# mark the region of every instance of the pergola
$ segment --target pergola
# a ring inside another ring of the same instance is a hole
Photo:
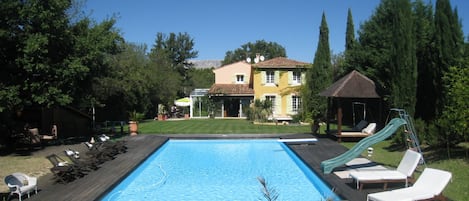
[[[371,99],[380,99],[380,97],[376,91],[376,87],[374,82],[372,80],[355,70],[354,70],[334,83],[323,91],[318,94],[322,96],[328,97],[328,109],[326,122],[327,124],[327,132],[331,131],[330,130],[330,112],[334,102],[337,110],[337,134],[341,136],[342,128],[342,119],[343,115],[342,106],[342,102],[346,99],[364,99],[362,100]],[[379,107],[381,111],[381,102]]]

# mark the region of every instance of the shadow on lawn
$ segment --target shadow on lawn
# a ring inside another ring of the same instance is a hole
[[[448,154],[448,150],[445,148],[438,148],[432,147],[425,145],[421,145],[421,148],[426,162],[432,163],[444,160],[453,159],[463,159],[469,162],[469,146],[459,146],[451,147],[449,152]],[[396,144],[394,143],[389,146],[384,148],[385,149],[390,152],[400,151],[404,151],[408,148],[407,147],[400,144]]]

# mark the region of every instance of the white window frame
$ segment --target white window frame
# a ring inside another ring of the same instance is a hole
[[[300,111],[302,101],[301,103],[301,97],[297,95],[292,95],[291,98],[291,104],[292,104],[291,106],[292,112],[297,113]]]
[[[276,101],[276,95],[265,95],[265,100],[269,100],[271,103],[272,104],[271,109],[274,114],[275,114],[276,104],[277,99]]]
[[[243,74],[237,74],[235,75],[236,79],[236,84],[244,84],[245,82],[245,75]]]
[[[299,71],[292,71],[292,84],[296,85],[300,85],[302,83],[301,81],[302,73]]]
[[[266,72],[265,70],[266,74],[265,79],[266,77],[265,83],[268,85],[274,85],[275,83],[275,71],[271,70],[267,70]]]

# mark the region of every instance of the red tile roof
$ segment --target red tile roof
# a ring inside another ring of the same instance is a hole
[[[289,68],[306,67],[307,64],[308,66],[308,63],[298,61],[285,58],[286,57],[278,57],[255,64],[253,64],[254,69],[255,68]]]
[[[250,88],[248,84],[213,84],[210,89],[209,88],[208,94],[216,95],[231,96],[253,96],[255,91],[251,88]]]

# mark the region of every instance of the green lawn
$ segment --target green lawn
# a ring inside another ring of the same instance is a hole
[[[297,125],[299,124],[291,125],[258,125],[246,120],[237,120],[233,119],[229,120],[217,119],[189,119],[191,120],[163,121],[155,121],[151,120],[139,123],[139,132],[143,134],[270,134],[310,133],[311,131],[309,125]]]
[[[189,119],[191,120],[169,121],[156,121],[150,120],[139,123],[139,132],[142,134],[265,134],[286,133],[291,134],[298,133],[310,133],[310,125],[257,125],[245,120],[200,119]],[[446,159],[446,151],[434,150],[426,150],[424,156],[428,167],[446,170],[452,172],[453,176],[452,182],[448,185],[443,194],[452,200],[466,200],[469,196],[469,169],[469,163],[465,154],[469,146],[454,151],[453,159]],[[375,161],[389,167],[396,167],[404,154],[404,148],[397,149],[391,145],[391,141],[384,141],[373,146],[374,150],[371,160]],[[356,144],[355,142],[344,142],[343,145],[349,148]],[[418,167],[417,176],[423,169],[423,167]],[[321,133],[324,133],[324,127],[321,127]],[[365,151],[362,155],[366,157],[367,153]]]

